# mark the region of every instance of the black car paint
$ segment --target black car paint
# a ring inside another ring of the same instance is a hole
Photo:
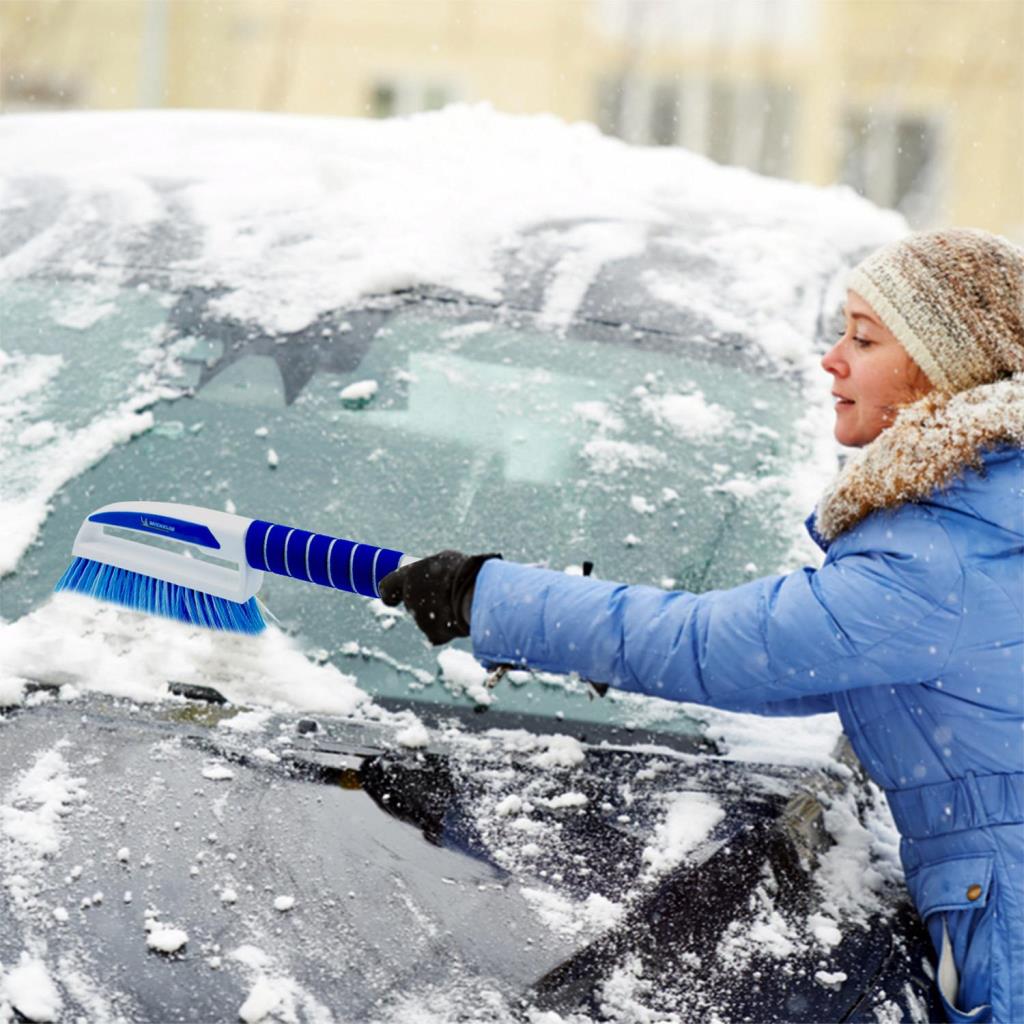
[[[748,915],[754,886],[770,871],[780,908],[807,912],[812,895],[808,874],[815,853],[787,819],[787,795],[816,781],[804,771],[684,755],[657,776],[660,790],[696,789],[713,794],[728,811],[699,856],[669,872],[607,932],[584,945],[542,927],[517,895],[518,885],[537,881],[498,866],[473,824],[480,780],[445,748],[415,753],[394,749],[386,729],[369,723],[281,716],[274,723],[287,740],[277,764],[253,755],[254,741],[213,726],[239,709],[206,701],[180,701],[148,710],[97,696],[12,709],[3,725],[5,758],[20,765],[63,735],[84,759],[87,792],[97,800],[87,814],[72,812],[71,844],[49,871],[48,900],[62,900],[58,878],[75,861],[87,865],[80,884],[64,883],[72,897],[101,890],[105,901],[74,913],[61,946],[90,963],[90,975],[131,1020],[232,1020],[247,993],[240,970],[209,968],[209,956],[245,941],[251,931],[285,940],[296,980],[344,1020],[384,1020],[397,997],[486,982],[499,990],[512,1017],[524,1017],[529,1007],[599,1018],[598,990],[629,954],[656,983],[651,1008],[692,1020],[716,1012],[725,1020],[873,1021],[877,990],[899,1003],[909,985],[920,1004],[929,994],[920,968],[926,939],[903,895],[893,914],[849,930],[830,958],[848,977],[835,991],[814,982],[815,957],[799,957],[782,971],[768,956],[751,977],[731,978],[708,956],[729,924]],[[583,764],[570,772],[571,785],[592,799],[571,813],[549,811],[562,825],[557,863],[544,863],[548,878],[557,871],[559,892],[578,899],[594,891],[615,898],[642,869],[643,832],[654,822],[619,823],[618,784],[664,754],[602,745],[594,732]],[[189,945],[171,958],[145,950],[142,912],[149,905],[189,931]],[[220,907],[210,882],[228,873],[254,887],[245,914]],[[232,766],[231,803],[212,815],[219,784],[202,780],[201,767],[212,758]],[[22,947],[21,923],[0,903],[0,959],[8,963]],[[267,908],[273,892],[295,893],[297,909],[283,916]],[[472,997],[452,1005],[453,1020],[473,1018]],[[511,767],[523,779],[543,770],[515,758]],[[117,863],[113,852],[124,843],[132,847],[131,863]],[[402,910],[416,903],[430,927]],[[134,889],[131,904],[118,898],[122,888]],[[237,870],[223,859],[231,851],[241,860]]]

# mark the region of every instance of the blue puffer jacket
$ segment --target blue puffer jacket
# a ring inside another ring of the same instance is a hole
[[[485,562],[478,579],[471,612],[474,653],[484,662],[524,664],[666,698],[766,714],[807,714],[836,710],[866,771],[884,788],[902,837],[901,852],[909,890],[940,954],[940,986],[951,1020],[1024,1020],[1024,453],[1015,441],[986,452],[981,472],[959,466],[951,484],[929,491],[944,467],[926,469],[915,501],[900,501],[878,484],[864,488],[873,460],[860,463],[861,475],[824,510],[843,529],[827,544],[824,566],[698,595],[597,581],[500,561]],[[906,442],[894,426],[892,443]],[[881,453],[890,463],[906,456]]]

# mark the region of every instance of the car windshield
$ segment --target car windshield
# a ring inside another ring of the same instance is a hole
[[[159,701],[176,684],[208,686],[232,701],[329,714],[400,707],[435,725],[441,718],[554,730],[560,720],[594,724],[590,737],[631,729],[692,738],[704,712],[623,692],[597,699],[587,681],[514,671],[490,692],[466,641],[431,649],[408,617],[373,601],[267,573],[259,596],[276,625],[260,640],[204,633],[53,592],[84,518],[101,506],[126,499],[188,503],[421,555],[452,547],[577,573],[587,561],[602,579],[697,591],[728,587],[814,559],[799,525],[836,464],[816,349],[840,303],[842,277],[861,254],[902,230],[901,223],[848,193],[760,179],[680,151],[656,153],[574,129],[476,111],[453,111],[395,124],[201,114],[78,117],[5,119],[6,150],[20,155],[2,176],[0,430],[4,482],[0,495],[0,627],[18,700],[22,679]]]
[[[731,586],[775,568],[786,554],[787,534],[777,528],[789,495],[785,482],[801,452],[793,426],[801,414],[800,390],[793,376],[766,374],[735,346],[584,319],[554,326],[538,312],[409,291],[319,318],[298,335],[275,336],[216,313],[216,293],[193,288],[178,292],[137,282],[98,294],[89,281],[58,277],[21,281],[3,295],[7,329],[38,374],[53,377],[34,419],[72,432],[117,403],[142,362],[169,359],[173,382],[188,393],[155,404],[153,427],[68,482],[40,537],[3,588],[4,617],[17,618],[43,602],[68,561],[72,536],[89,512],[113,499],[167,500],[217,508],[423,555],[448,546],[574,571],[593,560],[597,576],[695,590]],[[406,616],[371,601],[268,574],[260,594],[268,610],[310,652],[356,677],[361,688],[382,699],[419,707],[483,700],[482,672],[465,653],[432,651]],[[692,731],[695,723],[677,704],[642,704],[629,694],[593,701],[585,684],[549,676],[514,673],[494,696],[504,712]],[[25,478],[40,471],[47,450],[27,435],[18,468]]]

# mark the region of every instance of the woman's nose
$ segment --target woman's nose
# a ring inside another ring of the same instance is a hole
[[[837,377],[844,377],[848,371],[848,368],[844,360],[840,358],[838,351],[840,343],[837,342],[821,359],[821,366],[827,372]]]

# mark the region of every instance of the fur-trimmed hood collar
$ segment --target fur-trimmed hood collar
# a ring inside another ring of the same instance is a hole
[[[980,469],[984,452],[1003,444],[1024,447],[1024,374],[949,395],[935,392],[901,410],[894,423],[850,459],[820,500],[815,519],[815,531],[826,541],[831,541],[876,510],[893,508],[905,503],[923,501],[937,490],[948,486],[968,468]]]

